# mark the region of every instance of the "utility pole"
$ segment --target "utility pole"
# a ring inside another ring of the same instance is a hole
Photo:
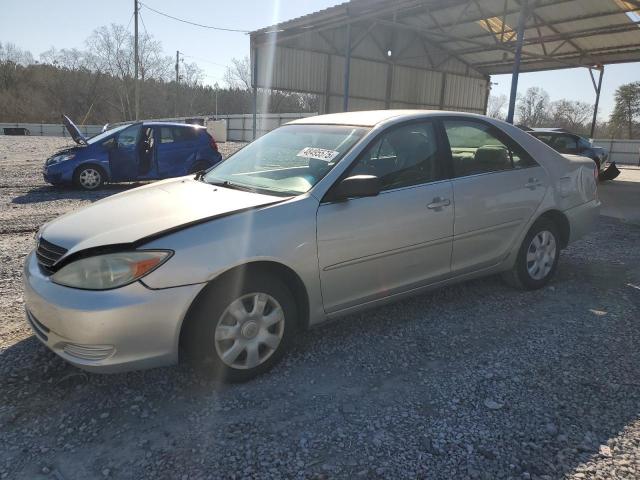
[[[139,120],[139,108],[140,104],[139,85],[139,42],[138,25],[139,7],[138,0],[134,0],[134,57],[135,95],[135,121]]]
[[[175,80],[176,84],[175,100],[174,109],[174,116],[177,117],[178,115],[178,106],[179,84],[179,58],[180,52],[176,50],[176,59],[175,68],[176,76]]]

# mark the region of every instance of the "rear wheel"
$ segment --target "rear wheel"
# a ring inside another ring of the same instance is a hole
[[[556,270],[559,258],[560,246],[560,239],[557,226],[552,221],[543,218],[537,221],[531,228],[525,237],[519,250],[515,264],[511,270],[502,275],[508,283],[516,287],[530,290],[540,288],[547,284],[553,276]]]
[[[257,272],[242,279],[241,283],[232,281],[210,285],[190,313],[184,336],[187,355],[195,366],[217,379],[232,382],[246,381],[272,368],[288,348],[293,337],[297,314],[296,303],[290,291],[279,278]]]
[[[74,175],[74,184],[79,187],[85,190],[95,190],[101,187],[104,183],[104,172],[99,167],[92,165],[88,165],[86,166],[82,166],[77,169]]]

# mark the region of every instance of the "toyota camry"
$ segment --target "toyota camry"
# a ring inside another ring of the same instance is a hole
[[[553,278],[562,249],[589,231],[598,214],[597,170],[593,160],[578,156],[564,157],[531,135],[507,123],[474,114],[434,111],[401,111],[388,110],[324,115],[297,120],[266,134],[205,173],[160,181],[112,196],[46,224],[37,232],[37,246],[27,257],[24,269],[26,316],[36,336],[55,353],[87,371],[110,372],[172,364],[183,358],[227,381],[244,381],[272,367],[290,346],[297,333],[331,319],[458,281],[498,273],[510,284],[523,289],[539,289]]]

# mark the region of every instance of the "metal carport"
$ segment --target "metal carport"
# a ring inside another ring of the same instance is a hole
[[[596,93],[595,124],[604,64],[640,61],[640,0],[353,0],[333,7],[250,33],[252,78],[254,89],[254,113],[258,111],[257,89],[264,88],[321,95],[321,112],[386,108],[420,108],[461,110],[484,113],[490,89],[490,74],[513,73],[509,120],[513,120],[518,73],[572,67],[587,67],[591,75]],[[599,80],[592,74],[599,71]]]

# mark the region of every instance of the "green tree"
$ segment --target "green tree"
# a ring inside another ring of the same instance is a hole
[[[613,113],[611,117],[611,122],[617,131],[622,131],[626,132],[628,138],[634,138],[640,118],[640,82],[633,82],[628,84],[622,85],[615,91],[615,105]]]

